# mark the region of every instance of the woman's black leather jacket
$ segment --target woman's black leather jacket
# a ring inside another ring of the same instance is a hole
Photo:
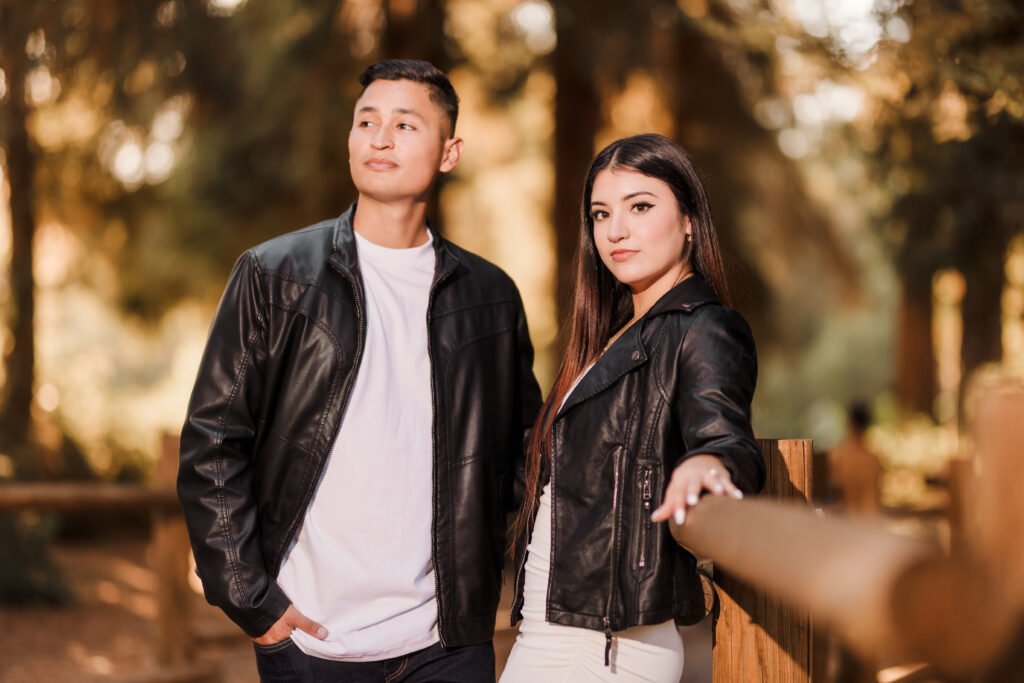
[[[223,609],[250,636],[262,635],[282,615],[290,601],[275,581],[289,543],[296,536],[343,417],[358,369],[365,339],[365,301],[352,230],[353,207],[340,217],[271,240],[246,252],[236,264],[212,324],[182,433],[178,489],[207,600]],[[500,592],[506,518],[517,463],[521,461],[523,439],[539,408],[539,389],[532,373],[533,354],[519,293],[510,278],[497,267],[435,235],[436,267],[430,292],[427,319],[433,413],[433,508],[432,545],[441,640],[448,646],[484,642],[492,637]]]
[[[754,494],[764,486],[765,466],[749,422],[757,370],[755,347],[748,325],[738,313],[721,305],[704,278],[693,276],[674,287],[604,353],[578,384],[556,416],[552,431],[550,476],[552,496],[552,546],[546,615],[549,622],[610,632],[674,619],[679,624],[693,624],[704,615],[704,595],[693,556],[672,540],[667,523],[651,523],[649,514],[660,505],[669,476],[678,464],[694,454],[718,456],[741,491]],[[526,538],[519,538],[516,547],[516,577],[512,623],[521,619]]]

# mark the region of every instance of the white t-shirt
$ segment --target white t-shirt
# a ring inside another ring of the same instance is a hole
[[[432,489],[432,405],[426,317],[435,260],[432,238],[424,245],[407,249],[392,249],[373,244],[356,233],[355,238],[365,294],[366,334],[363,353],[342,423],[302,527],[282,567],[277,581],[301,613],[323,625],[330,633],[324,642],[296,629],[291,637],[304,653],[322,658],[351,661],[373,661],[404,655],[438,642],[436,590],[431,555]]]

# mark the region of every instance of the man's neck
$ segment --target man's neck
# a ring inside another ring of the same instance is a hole
[[[425,244],[428,239],[426,220],[426,203],[418,201],[398,202],[382,202],[360,196],[353,221],[353,228],[360,236],[377,245],[396,249],[416,247]]]

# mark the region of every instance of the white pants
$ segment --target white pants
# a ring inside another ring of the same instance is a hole
[[[604,666],[606,641],[604,632],[549,623],[544,618],[550,559],[550,492],[546,486],[539,499],[539,507],[525,567],[523,619],[518,635],[499,683],[590,683],[594,682],[629,683],[679,683],[683,668],[683,644],[677,629],[672,621],[650,626],[639,626],[613,633],[610,666]]]

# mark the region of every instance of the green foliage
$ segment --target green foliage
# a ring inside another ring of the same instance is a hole
[[[72,601],[72,595],[62,575],[51,559],[49,546],[54,536],[56,523],[53,517],[45,517],[30,513],[0,513],[0,547],[4,548],[0,556],[0,602],[18,605],[38,604],[63,605]]]

